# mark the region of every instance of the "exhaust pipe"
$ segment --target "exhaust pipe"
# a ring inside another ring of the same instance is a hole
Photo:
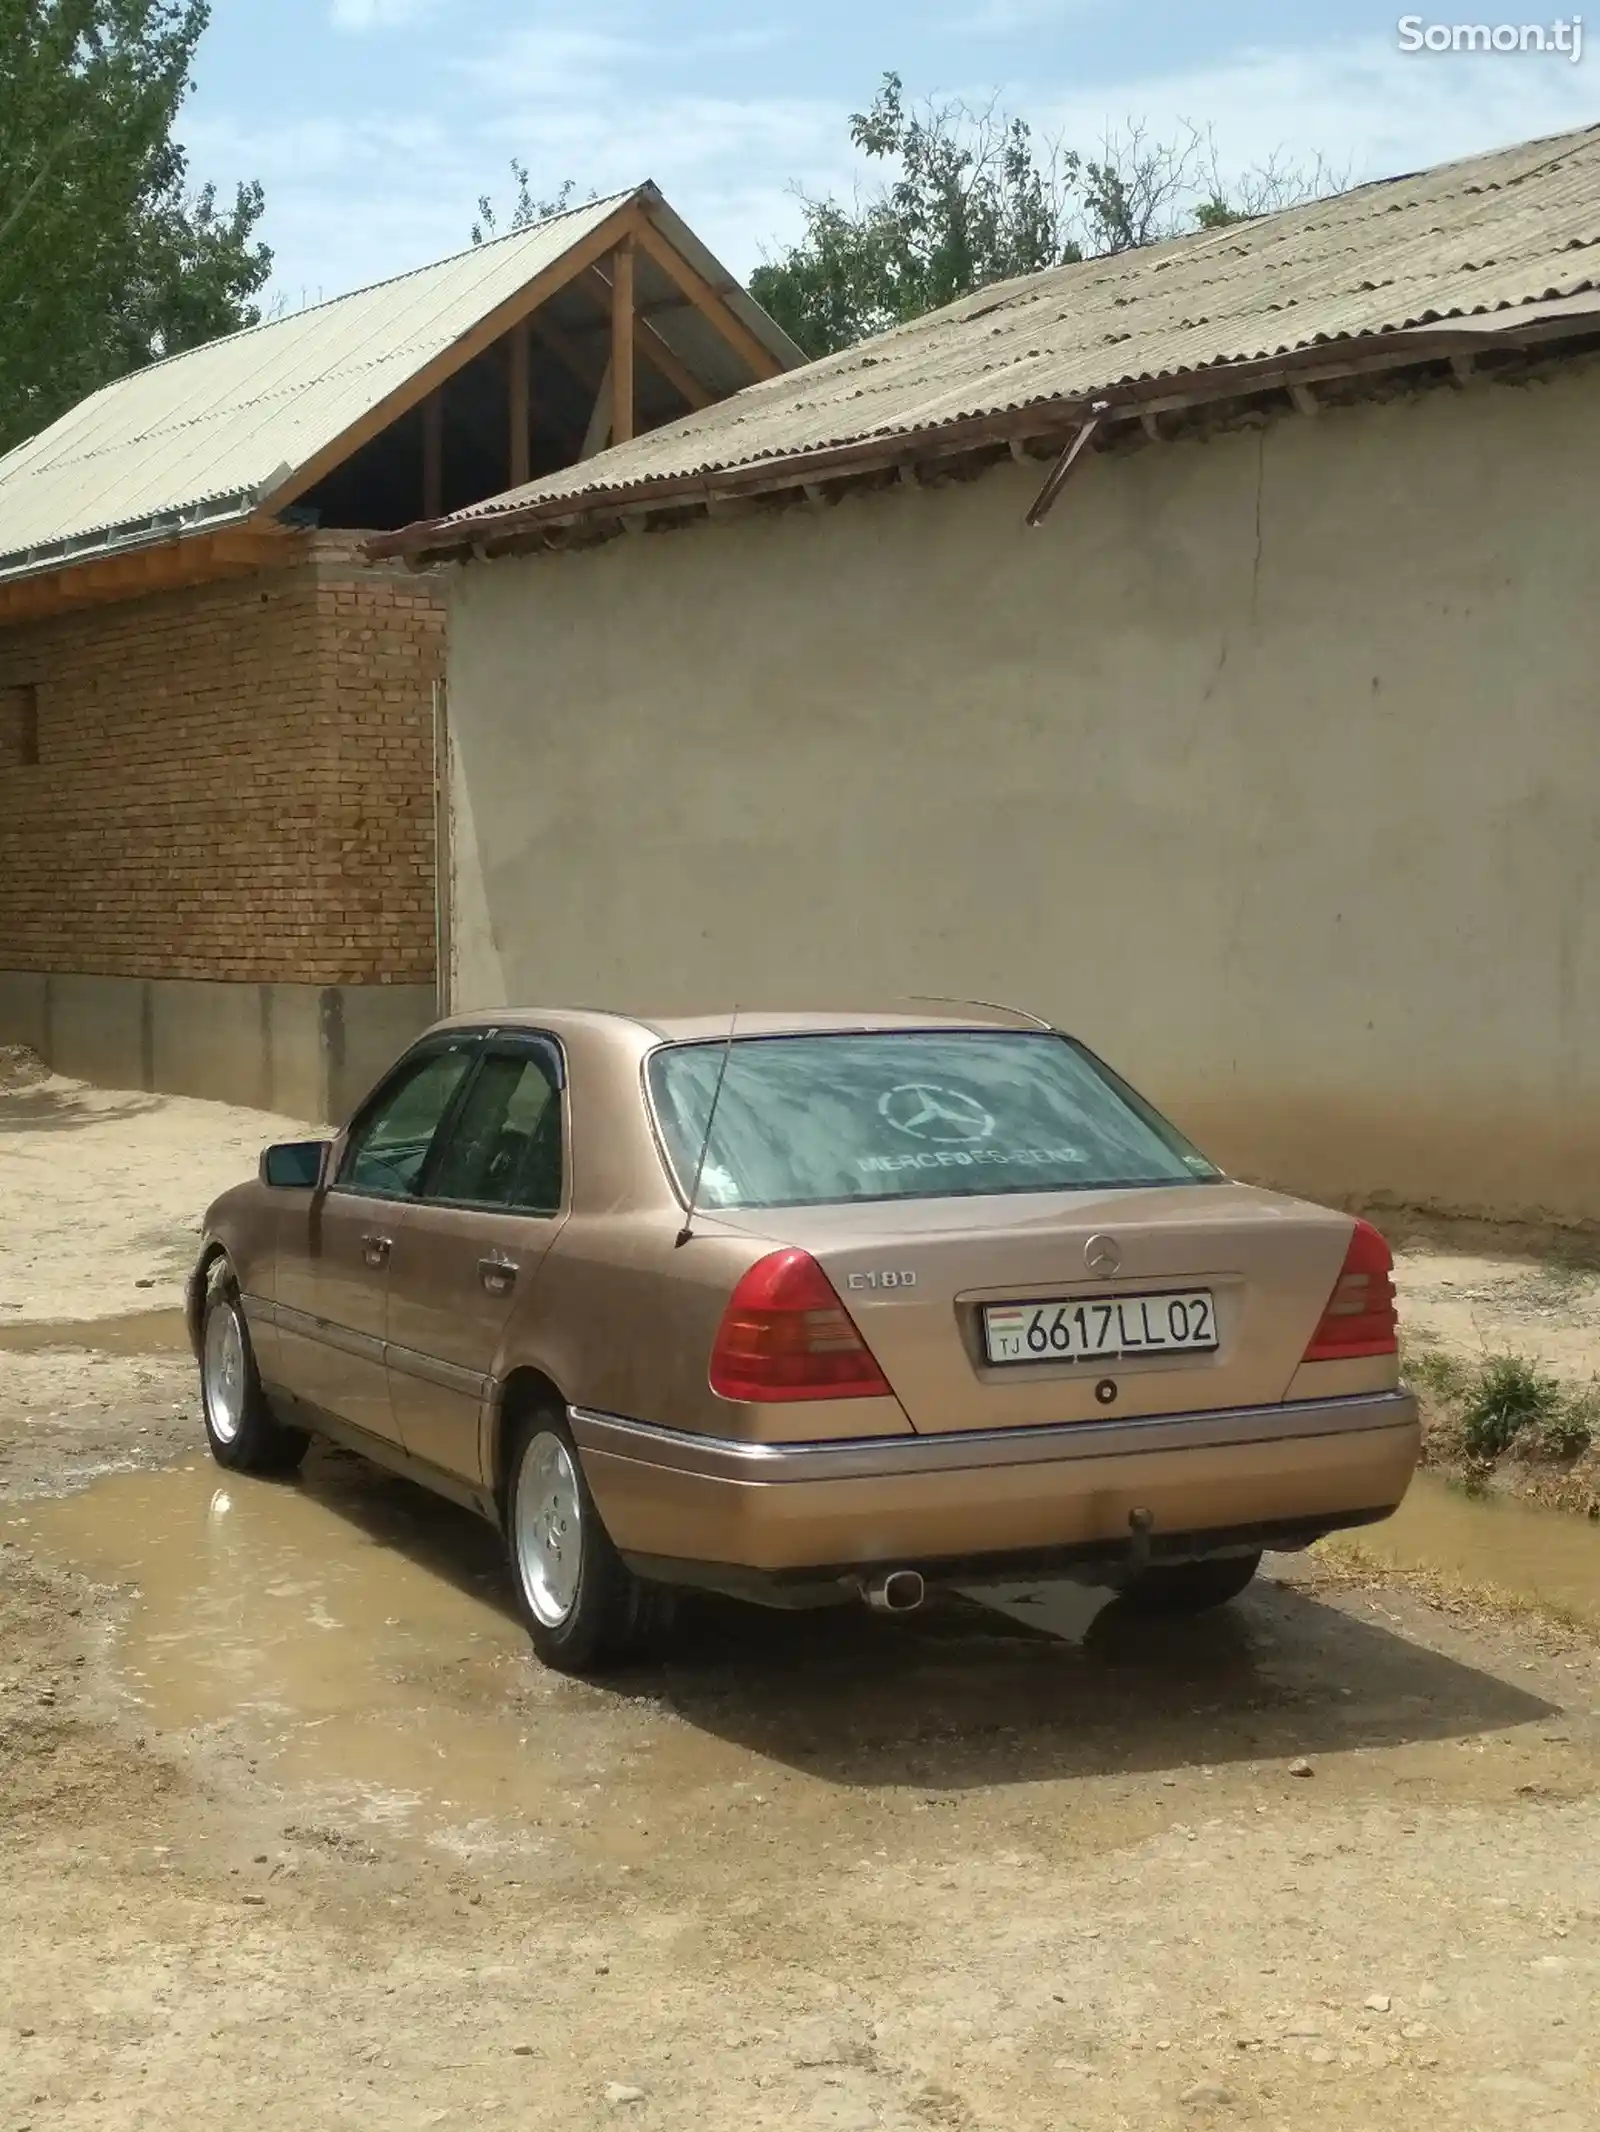
[[[926,1584],[920,1572],[910,1569],[898,1569],[879,1573],[862,1581],[861,1592],[866,1604],[875,1611],[894,1614],[909,1613],[920,1608],[926,1599]]]

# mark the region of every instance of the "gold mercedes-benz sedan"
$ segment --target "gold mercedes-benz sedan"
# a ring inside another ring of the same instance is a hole
[[[1416,1405],[1399,1383],[1392,1258],[1364,1221],[1231,1181],[1079,1042],[1008,1010],[933,1013],[793,1014],[649,1020],[599,1012],[507,1010],[443,1022],[412,1045],[336,1138],[267,1148],[258,1175],[211,1206],[188,1298],[210,1448],[223,1466],[261,1474],[295,1469],[313,1433],[340,1441],[493,1520],[504,1533],[519,1604],[540,1657],[573,1672],[620,1660],[661,1631],[676,1587],[702,1587],[791,1607],[855,1599],[892,1612],[917,1607],[928,1583],[1062,1577],[1112,1587],[1148,1611],[1195,1612],[1242,1592],[1263,1554],[1387,1516],[1403,1496],[1419,1453]]]

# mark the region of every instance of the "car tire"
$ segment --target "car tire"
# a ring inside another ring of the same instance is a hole
[[[1140,1574],[1122,1592],[1123,1603],[1132,1611],[1149,1616],[1179,1617],[1202,1613],[1223,1606],[1243,1593],[1259,1571],[1261,1552],[1151,1567]]]
[[[274,1416],[263,1391],[236,1282],[226,1261],[218,1261],[207,1287],[201,1316],[200,1361],[202,1411],[210,1450],[216,1462],[231,1471],[263,1475],[283,1475],[298,1469],[310,1441],[307,1432],[281,1424]]]
[[[517,1424],[507,1464],[504,1513],[506,1543],[518,1606],[536,1655],[547,1667],[577,1676],[597,1673],[643,1655],[663,1640],[672,1618],[674,1594],[635,1576],[621,1559],[600,1518],[565,1418],[555,1408],[540,1408]]]

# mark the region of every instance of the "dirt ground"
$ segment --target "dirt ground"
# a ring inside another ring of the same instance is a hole
[[[203,1203],[283,1121],[37,1081],[0,1098],[0,1627],[0,2132],[190,2127],[653,2126],[855,2132],[1131,2132],[1167,2126],[1588,2132],[1600,2119],[1600,1640],[1580,1625],[1477,1603],[1446,1578],[1327,1552],[1277,1560],[1243,1604],[1182,1632],[1130,1623],[1097,1595],[1016,1590],[948,1601],[908,1623],[702,1608],[667,1661],[603,1686],[568,1683],[534,1666],[513,1624],[490,1530],[334,1452],[315,1452],[295,1485],[242,1482],[209,1468],[173,1317],[186,1242]],[[1412,1306],[1500,1311],[1538,1311],[1536,1267],[1442,1253],[1402,1282]]]
[[[21,1047],[0,1048],[0,1130],[3,1134],[3,1232],[0,1236],[0,1333],[20,1324],[124,1315],[173,1299],[192,1263],[201,1214],[214,1196],[253,1171],[262,1146],[271,1140],[311,1135],[320,1129],[266,1113],[192,1099],[97,1089],[49,1074]]]
[[[1600,1271],[1562,1258],[1441,1250],[1424,1241],[1410,1244],[1400,1241],[1395,1278],[1408,1339],[1470,1360],[1508,1351],[1527,1355],[1575,1387],[1591,1385],[1600,1371]]]

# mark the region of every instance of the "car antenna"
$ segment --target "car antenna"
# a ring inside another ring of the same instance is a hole
[[[1054,1033],[1054,1025],[1028,1010],[1001,1003],[970,999],[959,999],[933,995],[909,995],[912,1003],[961,1005],[981,1008],[991,1011],[1011,1014],[1020,1019],[1032,1022],[1041,1029]]]
[[[680,1248],[691,1240],[693,1220],[704,1168],[708,1156],[716,1114],[733,1046],[739,1009],[736,1004],[733,1009],[707,1117],[705,1133],[695,1171],[684,1223],[674,1241],[674,1248]]]

